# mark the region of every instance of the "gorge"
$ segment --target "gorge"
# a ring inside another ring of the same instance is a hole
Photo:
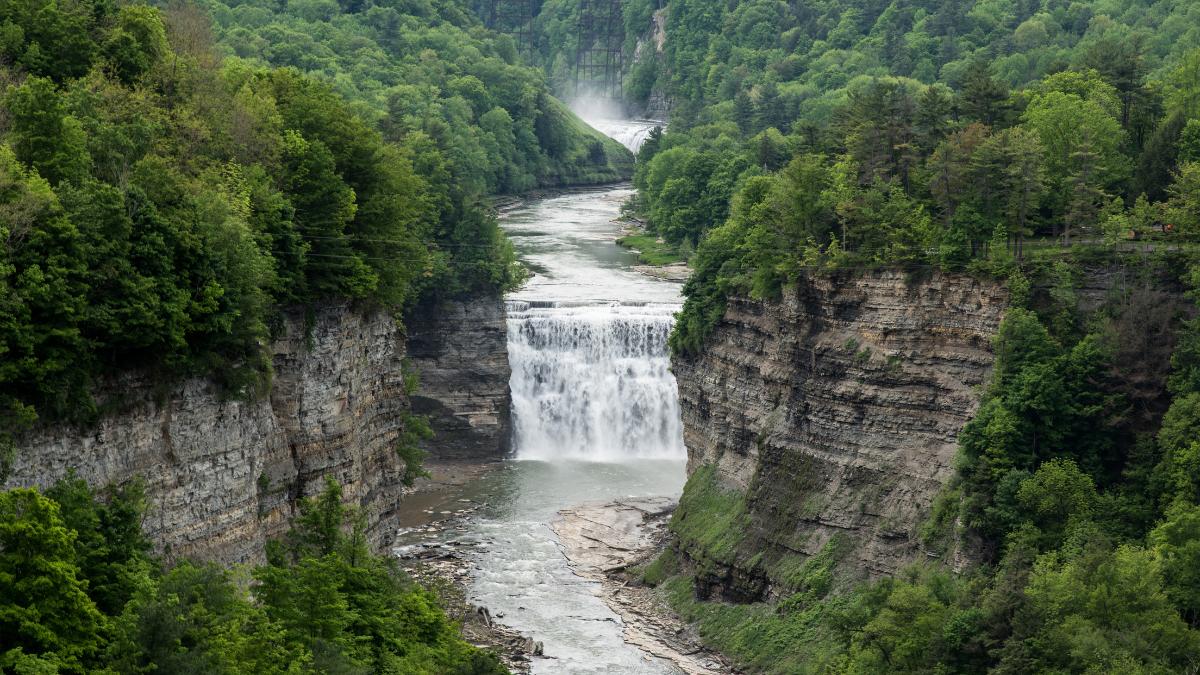
[[[251,673],[776,675],[1197,673],[1200,665],[1200,6],[1193,2],[861,0],[289,0],[185,1],[11,0],[0,12],[0,673]]]

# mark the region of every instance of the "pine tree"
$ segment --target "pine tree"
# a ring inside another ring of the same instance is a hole
[[[959,108],[967,118],[992,126],[1003,120],[1007,113],[1008,90],[1005,85],[993,77],[988,63],[982,59],[975,59],[969,65],[964,75],[959,94]]]
[[[1064,218],[1063,243],[1069,246],[1072,230],[1079,232],[1095,224],[1101,207],[1109,197],[1098,184],[1097,165],[1099,159],[1094,147],[1090,134],[1085,131],[1071,156],[1074,171],[1069,180],[1070,194],[1067,211]]]

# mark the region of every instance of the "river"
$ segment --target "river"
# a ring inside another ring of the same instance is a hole
[[[469,544],[471,569],[470,601],[489,608],[498,621],[544,643],[545,658],[534,659],[533,673],[655,675],[679,672],[672,664],[648,656],[622,640],[622,621],[595,594],[595,584],[573,574],[549,525],[560,510],[588,501],[638,496],[678,496],[685,479],[685,459],[676,383],[670,371],[666,340],[681,302],[680,285],[632,272],[635,255],[615,244],[620,204],[632,194],[628,185],[575,191],[534,201],[506,213],[501,222],[524,264],[534,273],[527,283],[507,298],[509,351],[513,405],[513,457],[469,486],[462,494],[480,507],[457,538]],[[597,126],[635,148],[653,123],[609,123]]]

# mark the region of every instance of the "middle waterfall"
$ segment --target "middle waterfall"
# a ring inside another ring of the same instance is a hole
[[[544,460],[566,458],[608,461],[635,458],[681,458],[685,457],[676,382],[669,368],[667,341],[678,305],[648,304],[545,302],[513,300],[508,303],[508,350],[512,371],[511,382],[515,449],[519,458]]]

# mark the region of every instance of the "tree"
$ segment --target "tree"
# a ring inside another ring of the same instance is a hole
[[[36,657],[53,667],[79,672],[100,648],[104,619],[86,592],[86,581],[80,577],[74,545],[75,533],[65,526],[55,503],[31,489],[16,489],[0,493],[0,637],[0,666],[10,669],[28,657]]]
[[[1107,200],[1108,196],[1097,184],[1097,164],[1098,158],[1089,131],[1085,130],[1071,156],[1071,162],[1076,172],[1069,178],[1070,196],[1064,220],[1063,243],[1069,245],[1072,228],[1078,231],[1097,224],[1100,210]]]
[[[345,234],[357,210],[355,194],[336,171],[333,156],[328,147],[320,141],[309,141],[296,132],[285,133],[284,160],[286,173],[285,192],[296,209],[295,222],[302,235],[311,242],[311,251],[307,253],[305,288],[312,297],[324,297],[342,295],[354,298],[364,297],[375,288],[378,281],[366,264],[351,248]]]
[[[50,185],[33,171],[25,171],[8,147],[0,145],[0,292],[0,385],[0,419],[12,425],[6,427],[15,431],[39,412],[50,418],[72,412],[85,419],[91,408],[87,385],[87,346],[78,324],[84,311],[86,262],[79,233],[65,214]]]
[[[1088,161],[1088,179],[1103,187],[1118,186],[1128,175],[1129,162],[1120,149],[1125,135],[1117,119],[1106,111],[1102,105],[1094,100],[1085,100],[1074,94],[1052,91],[1033,98],[1023,116],[1024,125],[1037,135],[1044,149],[1045,167],[1051,192],[1055,201],[1055,213],[1064,214],[1070,201],[1072,187],[1066,177],[1078,174],[1081,170],[1078,161]],[[1087,153],[1077,154],[1084,144],[1092,146]]]
[[[83,479],[67,476],[48,489],[44,495],[58,504],[64,526],[76,533],[74,544],[81,578],[87,580],[87,592],[101,612],[108,616],[119,615],[144,578],[150,574],[153,564],[149,557],[151,544],[142,531],[142,514],[146,505],[142,484],[134,483],[121,488],[108,487],[106,503],[98,502],[92,490]]]
[[[988,129],[980,124],[974,123],[959,131],[951,134],[943,141],[939,143],[926,162],[927,183],[929,191],[940,211],[944,222],[948,224],[952,221],[960,205],[965,202],[973,191],[971,171],[972,161],[975,151],[988,136]]]
[[[148,6],[128,5],[118,9],[117,25],[110,33],[104,49],[117,76],[125,83],[132,83],[151,69],[169,50],[163,21],[157,9]]]
[[[87,174],[90,161],[86,147],[86,135],[79,121],[68,114],[62,99],[58,96],[53,82],[46,78],[30,77],[20,86],[10,90],[4,100],[12,120],[11,143],[18,159],[36,169],[40,175],[54,185],[66,180],[81,181]]]
[[[1177,231],[1187,234],[1200,233],[1200,162],[1189,162],[1181,165],[1168,191],[1169,198],[1166,205],[1167,220]]]
[[[1165,593],[1182,613],[1186,621],[1194,627],[1200,620],[1200,507],[1181,502],[1169,509],[1165,520],[1148,535],[1147,540],[1149,545],[1161,559]]]
[[[1000,135],[1001,142],[1006,144],[1006,153],[1009,160],[1006,172],[1008,196],[1007,209],[1011,231],[1018,241],[1018,256],[1020,253],[1020,243],[1024,237],[1032,233],[1029,223],[1031,215],[1038,208],[1044,188],[1044,183],[1042,146],[1035,135],[1019,127],[1003,130]]]
[[[1007,87],[993,77],[989,64],[984,59],[976,59],[971,61],[962,77],[960,86],[958,107],[967,118],[991,126],[1003,120],[1007,113],[1007,104],[1008,94]]]
[[[918,97],[914,126],[922,156],[928,156],[954,128],[952,119],[954,114],[954,92],[944,85],[934,84],[925,88]]]
[[[884,181],[896,180],[908,192],[911,188],[911,175],[918,159],[914,128],[915,102],[904,84],[896,79],[878,79],[861,89],[851,91],[843,125],[846,136],[847,151],[860,171],[859,184],[868,185],[877,179]]]

